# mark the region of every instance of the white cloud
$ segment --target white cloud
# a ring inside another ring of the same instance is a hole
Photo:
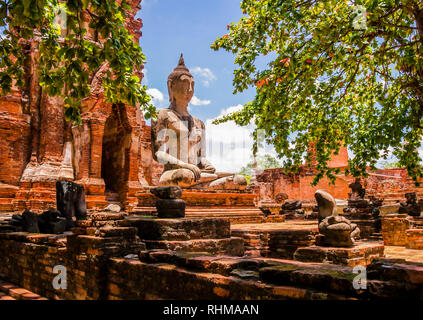
[[[142,71],[143,75],[143,80],[142,78],[143,84],[148,86],[149,83],[147,75],[148,72],[147,69],[143,69]]]
[[[208,119],[205,123],[206,128],[207,152],[207,159],[215,166],[218,171],[238,173],[241,168],[249,163],[252,159],[253,141],[252,134],[256,125],[251,124],[247,126],[238,126],[232,121],[227,122],[217,125],[212,124],[214,119]],[[242,105],[235,106],[232,106],[226,109],[222,110],[220,114],[217,118],[242,109]],[[273,148],[274,147],[267,147],[264,152],[272,155],[273,156],[277,156]]]
[[[157,107],[158,107],[165,101],[163,93],[159,90],[155,88],[150,88],[152,89],[147,89],[146,92],[152,99],[153,104]]]
[[[209,105],[211,102],[211,100],[201,100],[195,96],[194,95],[190,103],[191,104],[194,106]]]
[[[217,79],[217,78],[209,68],[194,67],[191,71],[193,75],[199,77],[201,82],[205,87],[209,87],[210,83],[213,81]]]

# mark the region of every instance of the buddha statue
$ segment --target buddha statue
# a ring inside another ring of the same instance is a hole
[[[201,120],[189,114],[187,108],[194,94],[194,79],[184,62],[182,53],[178,65],[169,75],[167,84],[168,88],[170,104],[168,108],[159,110],[157,119],[151,121],[153,148],[153,158],[164,165],[164,170],[159,180],[159,186],[169,186],[174,185],[184,188],[205,188],[215,190],[245,189],[247,182],[244,176],[228,173],[218,172],[206,158],[206,148],[205,125]]]

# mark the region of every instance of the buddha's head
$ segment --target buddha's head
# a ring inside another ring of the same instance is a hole
[[[192,98],[194,94],[194,79],[193,77],[184,63],[183,55],[181,55],[178,65],[169,75],[167,84],[168,84],[169,99],[171,103],[171,105],[175,104],[184,105],[188,105]]]

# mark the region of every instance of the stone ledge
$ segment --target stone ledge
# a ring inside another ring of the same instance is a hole
[[[406,248],[423,250],[423,229],[410,229],[406,230],[407,241]]]
[[[232,225],[231,235],[243,238],[247,256],[260,256],[287,259],[293,259],[294,252],[300,247],[313,245],[315,241],[315,237],[318,233],[317,223],[313,222],[303,222],[300,224],[297,222],[286,222],[282,223],[274,223],[255,225],[251,224],[243,225]]]
[[[180,241],[198,239],[222,239],[230,237],[230,223],[229,219],[221,218],[192,218],[170,219],[162,219],[151,217],[126,217],[126,223],[138,229],[138,236],[143,240],[157,240]]]
[[[236,256],[240,256],[244,255],[244,244],[243,239],[234,237],[223,239],[208,239],[200,240],[200,239],[184,241],[162,241],[146,240],[144,241],[146,246],[148,250],[155,249],[161,249],[173,251],[196,252],[208,252],[215,255],[222,254]]]
[[[352,247],[347,248],[337,247],[324,247],[320,246],[300,247],[294,254],[294,259],[303,262],[327,262],[335,264],[345,265],[349,266],[364,265],[364,266],[370,264],[375,259],[384,257],[384,245],[377,243],[365,242],[367,243],[359,242]]]
[[[234,300],[261,299],[265,300],[274,299],[307,299],[340,300],[347,299],[346,295],[333,293],[309,287],[287,286],[281,286],[242,279],[241,273],[234,270],[230,276],[226,276],[209,272],[200,272],[179,267],[169,263],[150,264],[139,261],[127,261],[123,259],[111,259],[110,268],[116,276],[109,286],[112,295],[121,299],[131,299],[135,296],[139,299],[150,299],[151,297],[163,299],[226,299]],[[132,283],[140,285],[131,285],[123,278],[117,276],[124,272],[133,275]],[[145,290],[148,283],[148,291]],[[120,288],[115,292],[111,291]]]
[[[0,281],[0,300],[48,300],[45,298],[41,297],[41,296],[30,291],[8,282],[1,280]]]

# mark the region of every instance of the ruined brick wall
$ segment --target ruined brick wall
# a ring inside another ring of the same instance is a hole
[[[31,203],[40,193],[45,201],[39,204],[39,209],[48,209],[56,193],[51,183],[60,180],[72,180],[85,186],[89,207],[103,206],[107,204],[105,197],[105,189],[110,188],[119,193],[121,202],[125,206],[132,207],[136,201],[135,193],[141,189],[141,184],[144,180],[143,166],[148,163],[140,161],[140,145],[145,144],[144,129],[145,123],[140,108],[124,105],[113,105],[105,101],[102,85],[102,79],[107,71],[107,64],[100,67],[90,78],[91,91],[89,96],[82,101],[81,110],[82,125],[78,126],[64,121],[64,102],[61,98],[47,96],[41,89],[37,73],[39,36],[35,35],[26,45],[28,56],[25,68],[26,73],[25,86],[21,89],[14,88],[14,94],[0,97],[0,211],[21,210],[25,208],[31,209]],[[126,26],[134,41],[138,42],[141,36],[142,20],[134,18],[139,9],[141,0],[130,0],[131,8],[125,21]],[[89,30],[87,37],[92,40],[97,37],[95,30]],[[19,186],[20,190],[10,195],[11,186]],[[133,72],[143,79],[142,68]],[[84,15],[85,24],[88,25],[90,16]],[[117,173],[110,178],[105,171]],[[113,128],[105,124],[111,122],[115,124]],[[112,137],[115,129],[118,137]]]
[[[335,184],[331,184],[327,178],[323,178],[316,186],[310,186],[316,174],[312,169],[300,168],[299,174],[286,174],[282,168],[275,169],[266,169],[262,174],[257,177],[260,200],[269,199],[274,199],[278,193],[286,193],[290,199],[300,199],[306,201],[314,202],[314,194],[316,190],[322,189],[328,192],[338,199],[348,199],[348,195],[351,191],[348,185],[354,181],[354,177],[346,175],[342,172],[337,177]],[[362,179],[362,183],[366,191],[367,196],[374,196],[388,200],[396,201],[405,200],[405,193],[410,192],[417,192],[419,197],[420,188],[416,187],[412,179],[408,177],[406,169],[383,169],[372,172],[369,172],[369,176]]]
[[[260,200],[269,199],[275,199],[276,195],[280,193],[286,193],[289,199],[299,199],[307,201],[314,201],[314,194],[316,190],[323,189],[327,191],[336,198],[340,199],[344,199],[348,198],[348,192],[350,192],[348,185],[353,181],[353,177],[346,177],[343,175],[338,175],[335,185],[329,183],[329,179],[323,178],[316,187],[310,185],[316,174],[311,170],[301,169],[300,174],[286,174],[283,169],[279,168],[277,169],[267,169],[260,175],[257,178],[259,185]]]
[[[294,252],[300,247],[306,247],[314,245],[315,241],[315,237],[318,233],[318,227],[316,225],[308,228],[298,229],[291,229],[288,227],[281,227],[278,229],[268,231],[262,230],[254,230],[254,228],[245,233],[245,228],[240,230],[235,228],[231,229],[231,235],[235,237],[240,237],[244,239],[245,254],[251,256],[258,256],[283,259],[294,259]]]
[[[408,240],[407,239],[407,235],[406,231],[410,228],[410,223],[408,219],[407,220],[408,215],[397,215],[390,217],[391,216],[382,217],[382,226],[381,230],[384,242],[385,245],[392,246],[403,246],[407,245]]]
[[[2,183],[16,186],[18,185],[23,171],[26,165],[28,158],[30,135],[30,116],[24,113],[19,93],[15,92],[16,94],[0,98],[0,183]]]
[[[75,253],[65,247],[59,247],[53,244],[49,245],[41,243],[37,243],[35,236],[33,239],[9,240],[1,239],[0,255],[2,258],[2,263],[0,263],[0,276],[24,287],[40,293],[44,296],[51,299],[99,299],[104,298],[104,288],[105,276],[104,272],[105,260],[94,254],[88,254],[81,252]],[[53,280],[56,274],[53,274],[53,268],[60,265],[66,267],[67,277],[67,290],[56,290],[53,286]],[[91,248],[95,251],[95,245]]]
[[[148,255],[152,261],[141,262],[138,258],[102,257],[105,241],[97,237],[80,236],[69,246],[61,248],[40,239],[46,235],[40,235],[38,240],[33,235],[31,241],[27,234],[14,234],[8,235],[0,234],[0,276],[27,289],[51,299],[239,299],[343,299],[347,298],[378,299],[423,299],[422,265],[410,263],[385,260],[377,260],[368,266],[368,290],[358,291],[353,289],[352,280],[355,276],[351,269],[341,266],[322,264],[306,264],[294,261],[280,260],[281,266],[266,263],[263,259],[235,260],[229,260],[225,257],[197,256],[190,254],[176,254],[170,251],[153,252]],[[56,275],[52,273],[52,268],[59,264],[67,266],[67,290],[55,290],[51,282]],[[257,276],[256,280],[236,275],[233,271],[243,265],[245,269],[249,264]],[[322,275],[326,279],[322,283]]]

